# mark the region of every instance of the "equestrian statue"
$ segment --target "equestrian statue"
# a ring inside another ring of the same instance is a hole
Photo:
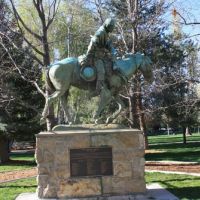
[[[107,117],[106,123],[112,122],[120,113],[123,107],[123,103],[119,96],[119,92],[122,87],[128,83],[128,80],[132,78],[135,73],[139,70],[147,81],[152,81],[153,74],[152,71],[152,63],[150,58],[140,53],[132,54],[134,53],[127,53],[121,58],[116,58],[116,50],[113,48],[111,40],[109,40],[109,34],[113,31],[115,24],[115,20],[111,18],[108,18],[92,37],[86,54],[78,57],[79,58],[72,57],[66,58],[49,66],[46,76],[48,87],[50,87],[53,93],[47,97],[44,109],[42,115],[41,122],[44,122],[48,115],[48,108],[59,98],[64,111],[70,123],[70,118],[67,107],[67,97],[69,94],[70,85],[80,89],[89,90],[92,96],[100,96],[100,99],[97,110],[94,116],[95,123],[98,123],[98,121],[104,108],[113,100],[118,104],[118,110],[113,113],[112,115]]]

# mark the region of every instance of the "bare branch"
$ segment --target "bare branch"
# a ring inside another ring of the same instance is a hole
[[[36,33],[31,30],[25,23],[20,16],[18,12],[15,7],[14,2],[13,4],[13,0],[10,0],[12,6],[13,12],[14,10],[14,15],[18,23],[18,24],[20,28],[19,21],[25,29],[32,35],[37,39],[40,41],[42,41],[42,37]]]
[[[178,12],[176,10],[176,14],[178,14],[182,20],[183,20],[185,25],[200,25],[200,22],[187,22],[185,18]]]
[[[28,81],[26,82],[32,83],[41,94],[45,97],[46,97],[45,93],[42,91],[36,82],[37,81],[32,81],[26,78],[21,71],[21,70],[17,65],[13,59],[12,56],[9,51],[2,42],[1,44],[0,42],[0,44],[4,49],[8,55],[13,64],[15,68],[18,72],[23,80]]]
[[[58,3],[57,2],[57,0],[55,0],[53,4],[53,13],[51,19],[50,16],[50,10],[51,6],[50,5],[49,12],[47,26],[47,30],[49,27],[52,23],[57,13],[59,4],[60,4],[61,0],[58,0]],[[55,5],[57,4],[57,6]]]

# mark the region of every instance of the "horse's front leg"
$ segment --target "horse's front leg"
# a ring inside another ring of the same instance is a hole
[[[103,87],[100,94],[100,102],[99,100],[98,108],[94,116],[95,121],[96,125],[98,123],[98,119],[100,116],[105,107],[109,104],[112,98],[111,91],[109,90],[105,87]]]
[[[112,121],[118,117],[122,110],[125,106],[123,102],[119,96],[117,96],[115,100],[117,102],[118,106],[118,110],[112,114],[112,115],[107,118],[106,123],[107,124],[111,123]]]

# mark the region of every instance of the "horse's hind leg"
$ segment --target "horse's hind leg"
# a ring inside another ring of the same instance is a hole
[[[118,117],[122,110],[125,106],[123,102],[120,98],[121,97],[117,97],[116,100],[116,101],[118,105],[118,110],[112,114],[112,115],[107,118],[106,123],[107,124],[108,124]]]
[[[100,116],[102,112],[105,108],[110,102],[112,98],[111,91],[109,90],[105,87],[101,90],[100,97],[100,101],[98,106],[98,110],[96,112],[94,116],[95,121],[96,125],[98,123],[98,119]]]
[[[46,101],[44,109],[42,113],[42,118],[40,119],[40,123],[44,123],[46,118],[47,118],[48,114],[48,112],[49,108],[56,99],[62,96],[65,92],[66,91],[58,90],[56,91],[47,98],[46,97]]]
[[[62,95],[60,99],[62,107],[64,111],[66,117],[69,124],[72,122],[69,112],[68,113],[67,101],[69,93],[69,91],[67,91],[63,94],[65,95]]]

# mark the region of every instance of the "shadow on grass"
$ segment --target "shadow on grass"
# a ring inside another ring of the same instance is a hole
[[[175,177],[165,175],[159,176],[159,173],[158,176],[154,176],[150,181],[150,183],[157,183],[161,184],[165,188],[173,194],[181,199],[188,200],[200,200],[200,185],[197,184],[200,182],[200,177],[196,177],[192,176],[183,177],[175,175],[172,175]]]
[[[154,145],[150,145],[150,150],[161,150],[157,152],[147,153],[146,153],[145,157],[147,161],[151,161],[156,160],[154,161],[164,160],[181,161],[200,162],[200,143],[196,143],[180,144],[173,143],[171,144],[164,144]]]
[[[153,144],[149,146],[151,150],[152,149],[174,149],[176,150],[178,148],[184,149],[193,148],[199,147],[200,149],[200,142],[195,142],[193,143],[184,144],[178,143],[179,144],[175,143],[167,144],[162,143],[164,144],[153,145]]]
[[[200,162],[200,151],[190,152],[191,151],[187,152],[168,152],[148,153],[145,155],[145,159],[148,161],[159,161],[164,160],[177,161],[181,161],[196,162]]]
[[[189,187],[185,188],[167,188],[168,191],[172,193],[176,196],[180,198],[178,199],[191,200],[200,200],[200,187]]]
[[[0,165],[3,166],[9,166],[7,165],[12,166],[35,166],[36,164],[37,163],[33,160],[28,161],[20,160],[10,160],[6,162]]]
[[[6,184],[4,185],[5,184],[0,184],[0,188],[8,188],[6,189],[11,188],[34,188],[38,186],[36,185],[14,185],[8,184],[10,185]]]

